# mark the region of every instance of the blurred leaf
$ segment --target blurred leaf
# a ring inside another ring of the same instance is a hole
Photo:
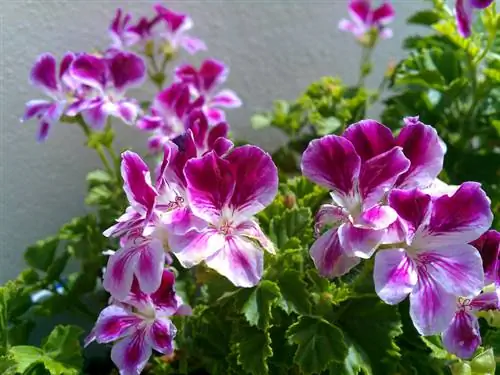
[[[278,278],[278,283],[282,298],[283,304],[288,312],[290,310],[298,314],[309,314],[311,309],[311,304],[307,288],[307,284],[302,280],[302,274],[298,271],[292,269],[288,269]]]
[[[24,257],[26,262],[32,267],[39,270],[46,272],[54,260],[55,253],[58,247],[59,243],[59,237],[49,237],[49,238],[42,240],[37,241],[34,245],[28,247],[25,253]]]
[[[270,221],[269,235],[270,239],[276,244],[279,249],[285,247],[287,243],[292,237],[297,236],[304,241],[308,238],[304,238],[304,232],[310,232],[305,235],[313,235],[310,231],[312,220],[312,216],[311,211],[307,208],[286,209],[279,217],[275,217]]]
[[[425,10],[419,11],[410,16],[407,21],[408,24],[413,24],[429,26],[440,21],[441,18],[439,14],[435,10],[429,9],[430,10]]]
[[[273,354],[271,347],[271,340],[268,332],[262,331],[256,328],[241,326],[238,329],[236,347],[238,364],[240,364],[245,372],[254,375],[263,375],[268,374],[268,368],[267,361]]]
[[[258,286],[254,287],[248,299],[243,305],[242,312],[245,315],[246,319],[251,326],[256,326],[261,329],[267,329],[271,320],[271,308],[277,301],[280,296],[280,288],[274,283],[267,280],[262,280]]]

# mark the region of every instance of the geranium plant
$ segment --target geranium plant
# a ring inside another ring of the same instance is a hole
[[[372,66],[370,55],[379,43],[390,43],[390,24],[398,11],[389,1],[349,0],[349,18],[341,21],[338,29],[349,32],[364,51],[357,84],[347,85],[337,78],[327,76],[311,84],[296,101],[276,101],[272,111],[254,115],[250,121],[256,130],[272,126],[288,136],[286,144],[270,153],[240,140],[231,139],[225,111],[242,105],[239,95],[224,86],[230,68],[220,60],[206,57],[199,65],[178,64],[179,53],[206,53],[207,44],[191,35],[192,20],[186,15],[157,4],[138,19],[119,8],[109,25],[110,45],[95,52],[72,51],[59,58],[45,52],[34,63],[29,80],[49,98],[28,101],[23,119],[38,122],[37,139],[42,143],[62,124],[79,127],[86,136],[86,146],[96,151],[104,166],[88,174],[86,203],[93,208],[89,214],[69,221],[55,235],[32,244],[24,253],[28,268],[0,288],[0,373],[5,374],[315,374],[494,374],[500,350],[500,233],[495,230],[500,201],[500,45],[497,36],[500,20],[492,0],[457,0],[452,10],[441,0],[435,0],[407,21],[429,29],[404,41],[409,56],[388,68],[377,91],[364,85]],[[113,136],[124,123],[144,133],[150,153],[142,156],[129,149],[117,149]],[[29,334],[49,316],[58,323],[40,344]],[[157,88],[152,98],[141,102],[129,89],[150,82]],[[381,99],[384,105],[380,121],[365,118],[368,107]],[[81,266],[76,273],[65,270],[70,259]],[[82,321],[81,327],[66,324],[68,319]]]

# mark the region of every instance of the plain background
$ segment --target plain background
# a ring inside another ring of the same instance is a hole
[[[64,124],[54,126],[47,142],[39,145],[35,142],[36,122],[18,123],[26,101],[44,96],[28,84],[28,74],[33,62],[39,54],[48,51],[60,57],[66,50],[83,51],[96,47],[105,48],[108,42],[107,28],[116,8],[122,7],[138,15],[151,13],[152,1],[100,1],[96,0],[44,1],[3,0],[0,8],[0,284],[15,276],[24,268],[23,253],[27,245],[57,231],[60,226],[72,217],[84,214],[85,178],[87,172],[100,166],[98,158],[83,146],[84,138],[78,128]],[[249,118],[255,111],[268,109],[274,99],[295,99],[309,83],[326,75],[337,75],[349,83],[354,83],[358,73],[360,50],[352,36],[336,30],[339,20],[347,15],[345,0],[185,0],[162,2],[167,6],[190,14],[196,24],[191,33],[206,41],[209,51],[189,60],[196,62],[205,57],[219,58],[229,64],[232,69],[226,86],[235,90],[243,100],[245,107],[229,112],[228,119],[237,137],[247,139],[269,150],[273,149],[280,141],[279,134],[268,130],[254,131],[249,124]],[[400,45],[404,37],[419,30],[405,26],[406,18],[417,9],[429,6],[425,0],[393,0],[398,17],[393,24],[395,38],[380,43],[374,55],[376,69],[368,81],[369,87],[377,86],[388,63],[404,56]],[[119,146],[144,152],[146,135],[116,122]],[[146,88],[135,92],[140,98],[150,98],[153,91]]]

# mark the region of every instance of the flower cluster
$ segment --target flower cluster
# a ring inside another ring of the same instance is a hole
[[[448,350],[460,356],[470,357],[480,343],[477,318],[473,315],[474,311],[499,308],[497,285],[498,275],[499,236],[497,232],[486,232],[492,223],[490,201],[478,183],[467,182],[457,187],[443,188],[444,183],[436,183],[436,178],[441,170],[446,149],[433,128],[414,117],[405,119],[405,125],[397,137],[385,126],[370,119],[349,126],[342,136],[329,135],[310,143],[302,157],[302,172],[310,180],[331,190],[332,203],[321,206],[316,218],[316,229],[319,234],[327,224],[328,228],[311,247],[310,254],[320,273],[327,277],[335,277],[345,274],[362,260],[375,255],[374,278],[376,292],[386,303],[397,304],[410,295],[410,315],[417,330],[423,335],[443,334],[443,341]],[[493,281],[493,291],[483,291]]]
[[[104,56],[98,56],[90,54],[66,54],[61,61],[58,73],[56,67],[57,63],[55,57],[48,53],[40,56],[33,67],[30,75],[32,84],[41,88],[52,100],[32,100],[27,103],[23,120],[36,118],[41,122],[37,140],[42,141],[46,139],[51,125],[60,120],[63,115],[74,117],[80,113],[87,124],[97,129],[103,128],[109,115],[114,116],[129,124],[134,124],[140,110],[137,100],[126,97],[126,90],[131,87],[140,85],[145,77],[145,64],[139,56],[128,52],[117,52]]]
[[[194,54],[199,51],[206,50],[206,46],[203,41],[188,34],[193,25],[191,18],[187,14],[178,13],[159,4],[154,5],[155,14],[151,18],[145,17],[141,17],[134,23],[130,14],[124,13],[122,9],[118,9],[109,27],[109,34],[112,40],[111,48],[122,50],[131,49],[137,47],[143,51],[146,49],[147,54],[151,54],[151,49],[156,48],[173,54],[181,48],[191,54]]]
[[[203,131],[204,134],[211,132],[219,134],[225,126],[225,114],[222,108],[235,108],[241,106],[241,101],[233,91],[226,89],[218,90],[227,78],[229,70],[225,63],[212,59],[206,59],[198,69],[190,65],[182,65],[175,70],[175,82],[167,88],[158,93],[153,102],[150,109],[151,114],[143,116],[137,123],[139,129],[152,133],[149,139],[149,147],[152,152],[161,151],[165,143],[176,138],[193,126],[193,122],[200,121],[204,122],[208,121],[208,129]]]
[[[348,8],[351,19],[352,20],[342,19],[339,24],[339,30],[346,31],[352,33],[357,39],[363,41],[369,37],[370,32],[376,32],[376,35],[382,39],[386,39],[391,38],[393,34],[391,29],[386,26],[395,18],[395,11],[390,1],[384,1],[378,8],[372,8],[371,0],[350,0],[349,3]]]

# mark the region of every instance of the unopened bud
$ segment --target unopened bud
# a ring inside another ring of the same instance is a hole
[[[286,194],[283,199],[283,204],[284,202],[285,207],[290,209],[294,207],[296,204],[296,198],[294,194],[292,193],[288,193],[290,194]]]

